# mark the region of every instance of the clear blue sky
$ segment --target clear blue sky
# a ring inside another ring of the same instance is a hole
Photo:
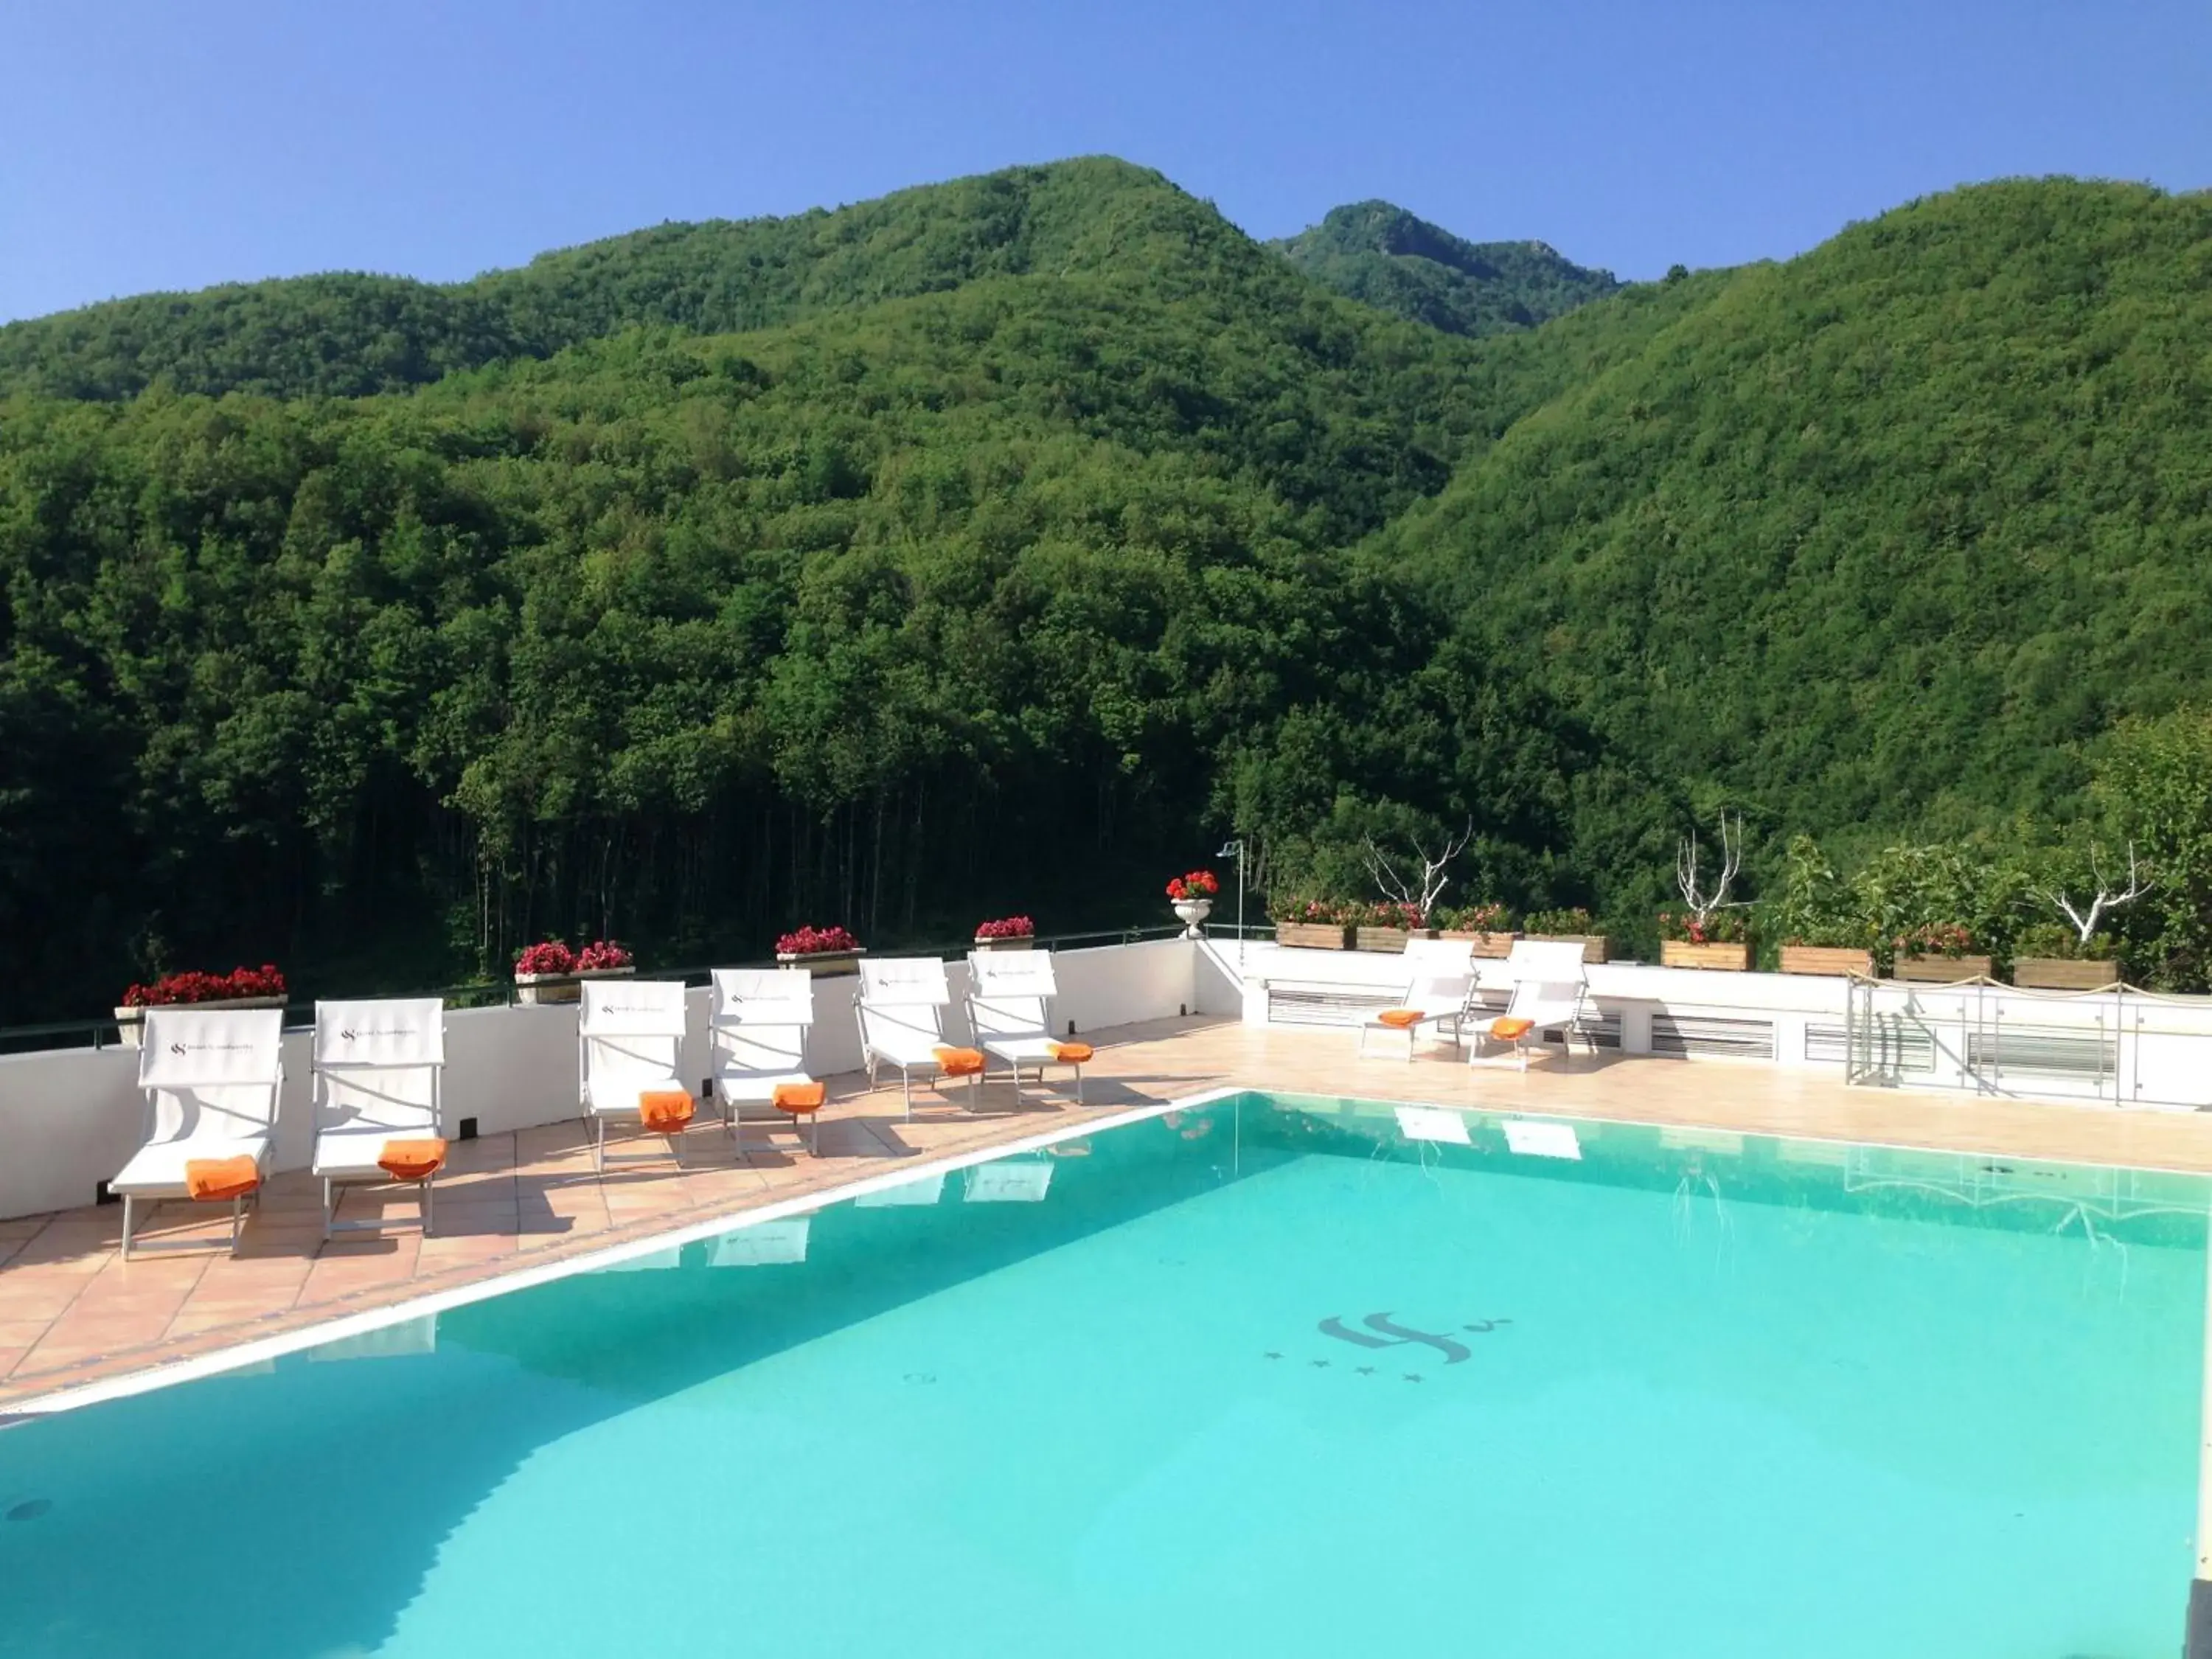
[[[1519,0],[1519,3],[927,3],[525,4],[517,0],[245,4],[230,0],[0,0],[0,319],[125,294],[340,267],[453,280],[553,247],[666,220],[785,213],[1017,162],[1105,151],[1158,167],[1257,235],[1293,232],[1340,202],[1382,196],[1474,239],[1536,237],[1626,276],[1790,253],[1914,195],[1995,175],[2064,172],[2195,188],[2212,185],[2212,6],[2204,0],[1925,0],[1674,3],[1656,0]]]

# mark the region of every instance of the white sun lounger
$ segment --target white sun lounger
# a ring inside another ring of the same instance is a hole
[[[1554,1030],[1561,1030],[1563,1052],[1571,1058],[1572,1040],[1578,1029],[1589,1038],[1584,1022],[1587,1001],[1587,980],[1582,944],[1576,940],[1516,940],[1504,967],[1514,987],[1506,1012],[1480,1028],[1479,1036],[1511,1043],[1518,1051],[1522,1069],[1526,1070],[1529,1048]],[[1479,1058],[1482,1044],[1480,1041],[1470,1049],[1470,1062]],[[1523,1028],[1507,1022],[1527,1022]]]
[[[605,1169],[605,1133],[609,1121],[642,1121],[641,1096],[648,1092],[690,1092],[679,1073],[686,1019],[684,987],[679,981],[629,980],[582,984],[580,1027],[580,1100],[593,1129],[595,1170]],[[681,1165],[681,1133],[669,1136],[671,1152]]]
[[[1405,1036],[1407,1060],[1411,1061],[1422,1031],[1446,1034],[1455,1045],[1462,1041],[1465,1018],[1476,986],[1472,940],[1408,939],[1404,945],[1402,960],[1407,988],[1395,1007],[1413,1012],[1419,1018],[1406,1024],[1385,1022],[1379,1012],[1365,1018],[1359,1026],[1358,1052],[1364,1055],[1370,1034],[1380,1031]]]
[[[392,1183],[398,1180],[380,1162],[391,1142],[444,1139],[440,1091],[443,1054],[444,1008],[437,998],[317,1002],[313,1056],[313,1121],[316,1130],[311,1171],[323,1182],[324,1237],[339,1231],[382,1231],[383,1218],[339,1223],[334,1219],[338,1188],[343,1185]],[[432,1229],[432,1172],[416,1182],[420,1231],[427,1237]]]
[[[137,1201],[188,1198],[187,1163],[249,1156],[266,1178],[283,1079],[281,1053],[283,1011],[157,1007],[145,1014],[139,1054],[139,1085],[147,1098],[143,1144],[108,1185],[124,1201],[121,1256],[131,1257]],[[233,1199],[230,1249],[234,1255],[242,1228],[243,1196]]]
[[[772,1107],[779,1086],[814,1083],[806,1064],[806,1044],[813,1017],[813,977],[805,969],[790,968],[773,969],[713,969],[709,1032],[712,1060],[712,1086],[734,1141],[742,1145],[743,1109],[748,1105]],[[818,1113],[810,1113],[810,1148],[818,1153]]]
[[[1023,951],[975,951],[969,956],[970,989],[965,1004],[969,1024],[982,1053],[1007,1061],[1012,1074],[1015,1103],[1018,1109],[1023,1066],[1035,1066],[1041,1087],[1048,1064],[1066,1064],[1073,1070],[1077,1103],[1083,1103],[1081,1060],[1063,1058],[1064,1042],[1052,1036],[1048,1005],[1057,988],[1051,952],[1034,950]]]
[[[933,1083],[941,1078],[943,1067],[936,1051],[949,1045],[943,1031],[943,1014],[951,998],[943,961],[935,957],[864,959],[859,963],[860,982],[854,1002],[872,1088],[882,1065],[900,1070],[906,1115],[911,1118],[911,1085],[917,1073]],[[979,1073],[969,1082],[971,1109],[978,1098]]]

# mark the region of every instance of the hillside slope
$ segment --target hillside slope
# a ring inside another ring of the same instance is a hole
[[[1826,832],[1972,826],[2010,811],[2063,816],[2081,781],[2076,746],[2123,715],[2211,693],[2212,200],[2125,185],[2044,180],[1977,186],[1902,207],[1785,264],[1747,270],[1565,397],[1522,421],[1382,539],[1377,556],[1425,574],[1488,659],[1557,699],[1619,753],[1698,796],[1749,805],[1773,827]]]
[[[0,327],[0,389],[101,400],[131,396],[161,378],[184,392],[355,396],[399,390],[505,357],[538,357],[635,325],[673,325],[707,334],[760,329],[837,308],[951,289],[979,277],[1088,271],[1165,282],[1203,276],[1202,258],[1214,250],[1194,222],[1216,217],[1154,172],[1101,156],[1024,167],[903,191],[866,204],[785,217],[670,224],[540,256],[525,266],[447,286],[345,273],[227,285],[195,293],[139,295]]]
[[[781,927],[839,920],[876,937],[945,937],[995,904],[1063,927],[1128,915],[1202,840],[1237,757],[1274,750],[1284,723],[1311,710],[1352,734],[1334,782],[1373,795],[1413,765],[1403,735],[1432,721],[1472,733],[1495,717],[1480,675],[1430,675],[1437,621],[1346,551],[1449,478],[1455,458],[1547,395],[1576,354],[1534,355],[1492,374],[1474,347],[1330,295],[1182,192],[1158,190],[1057,223],[1032,214],[1024,272],[980,276],[946,291],[839,307],[765,331],[715,337],[636,327],[555,355],[457,371],[414,392],[357,400],[146,393],[128,402],[0,400],[0,791],[21,832],[0,848],[0,1018],[102,1006],[121,981],[160,965],[278,957],[301,983],[422,983],[488,964],[532,936],[611,931],[665,960],[757,956]],[[1562,783],[1543,751],[1510,757],[1469,739],[1446,768],[1502,842],[1542,844]]]
[[[1622,286],[1608,273],[1577,265],[1542,242],[1471,243],[1387,202],[1372,200],[1333,209],[1317,226],[1270,244],[1312,278],[1363,302],[1450,333],[1477,337],[1530,328],[1615,292]]]

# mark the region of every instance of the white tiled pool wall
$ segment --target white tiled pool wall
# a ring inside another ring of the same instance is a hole
[[[1899,985],[1877,994],[1882,1056],[1893,1080],[1911,1087],[2183,1107],[2212,1106],[2212,1000],[2093,996],[2057,998]],[[1088,1033],[1183,1012],[1240,1016],[1249,1024],[1346,1026],[1406,991],[1399,960],[1391,955],[1174,939],[1056,952],[1055,1024]],[[1588,968],[1601,1046],[1627,1054],[1668,1054],[1842,1071],[1848,982],[1839,978],[1715,972],[1616,963]],[[143,1129],[135,1050],[76,1048],[0,1056],[0,1218],[82,1205],[128,1156]],[[556,1006],[457,1010],[447,1015],[447,1064],[442,1085],[450,1124],[471,1117],[487,1136],[576,1116],[577,1007]],[[817,979],[810,1063],[825,1077],[860,1068],[852,976]],[[310,1146],[308,1039],[305,1030],[288,1034],[276,1161],[280,1170],[306,1167]],[[696,1081],[707,1076],[707,991],[691,991],[684,1075]],[[948,1036],[964,1038],[965,963],[954,963]],[[1484,996],[1501,1010],[1508,994],[1503,962],[1482,963]]]

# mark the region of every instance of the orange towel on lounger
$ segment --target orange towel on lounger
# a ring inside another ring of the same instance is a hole
[[[1078,1042],[1056,1042],[1052,1044],[1052,1055],[1054,1061],[1079,1066],[1091,1060],[1094,1054],[1092,1045]]]
[[[418,1182],[429,1177],[443,1166],[447,1152],[447,1142],[439,1137],[387,1140],[378,1160],[379,1166],[399,1182]]]
[[[1377,1014],[1376,1018],[1382,1025],[1397,1030],[1407,1030],[1420,1023],[1423,1017],[1420,1010],[1400,1007],[1383,1010]]]
[[[818,1080],[802,1083],[784,1083],[775,1085],[772,1095],[772,1104],[775,1109],[793,1115],[806,1115],[817,1112],[825,1102],[827,1087]]]
[[[1490,1028],[1490,1034],[1493,1038],[1502,1041],[1513,1041],[1528,1035],[1534,1028],[1534,1022],[1528,1018],[1517,1017],[1504,1017],[1494,1020]]]
[[[943,1074],[954,1077],[973,1075],[984,1071],[985,1055],[975,1048],[939,1046],[933,1050]]]
[[[642,1091],[639,1096],[641,1116],[643,1127],[649,1131],[671,1133],[682,1130],[690,1122],[696,1112],[696,1103],[688,1091],[681,1090]]]
[[[186,1160],[184,1175],[189,1198],[198,1200],[230,1200],[257,1190],[262,1181],[257,1161],[251,1155],[239,1155],[228,1158]]]

